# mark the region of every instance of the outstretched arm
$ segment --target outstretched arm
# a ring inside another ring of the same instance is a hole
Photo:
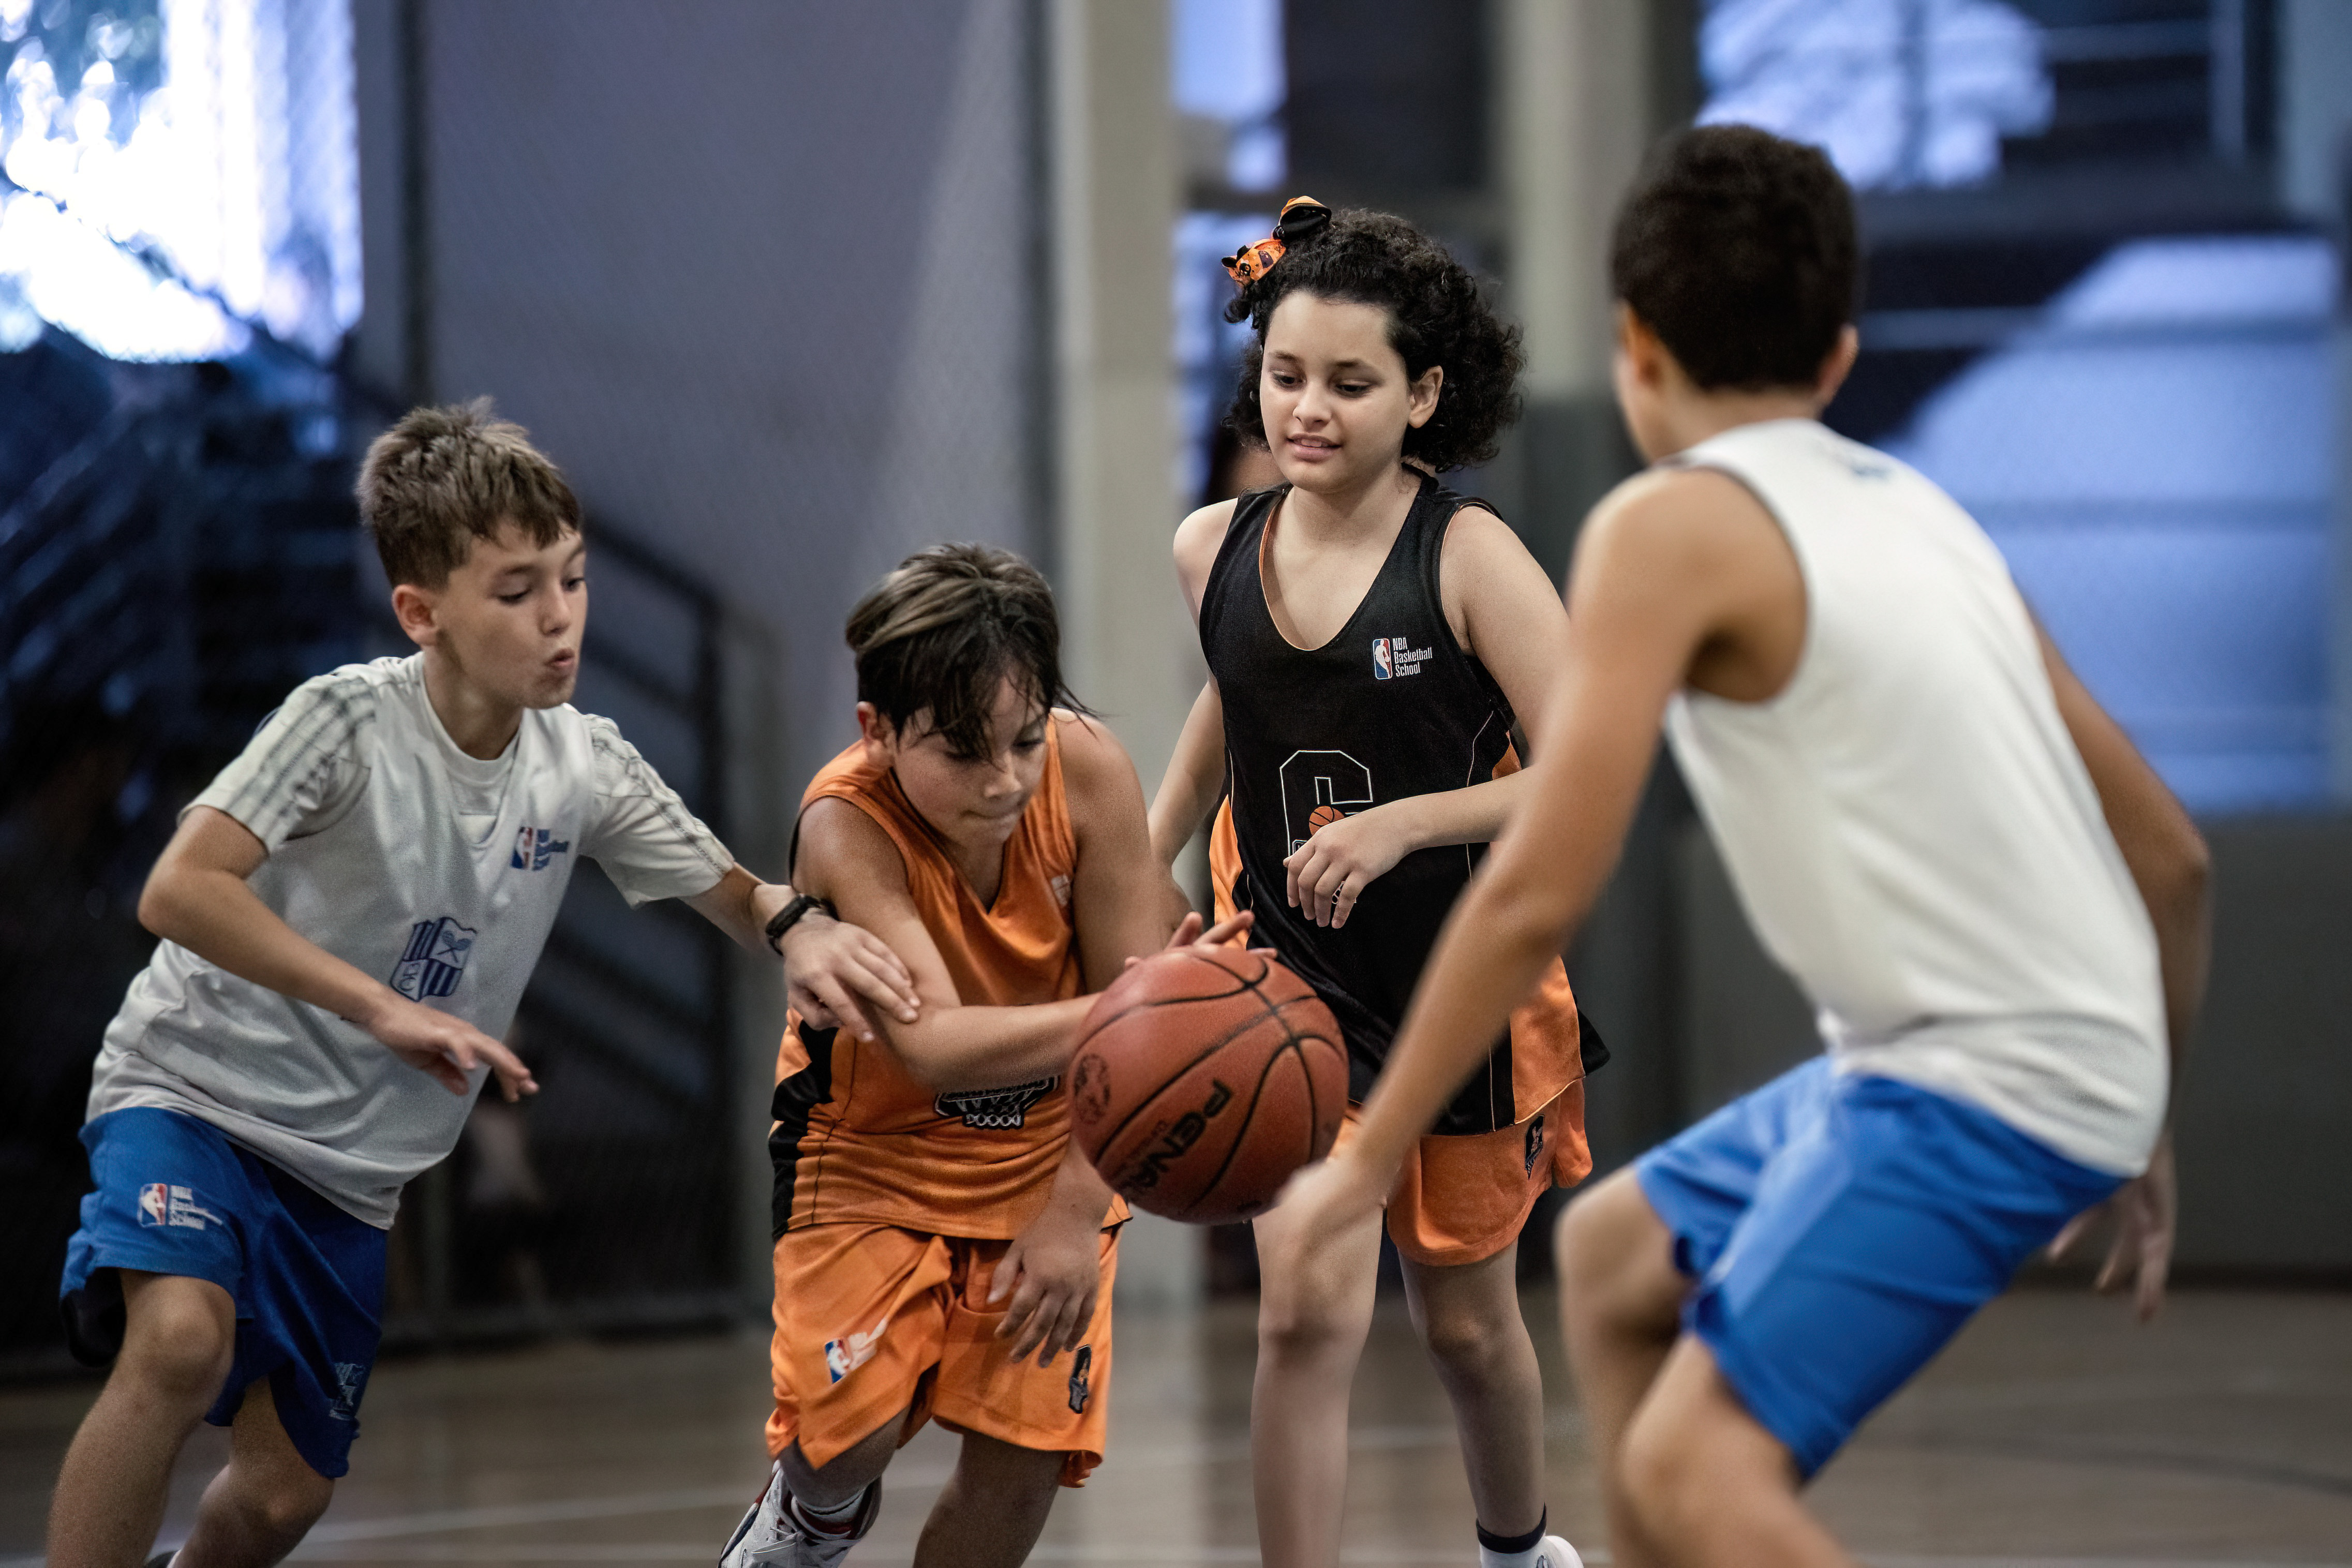
[[[528,1069],[504,1045],[463,1020],[411,1000],[298,934],[252,891],[247,880],[268,856],[264,842],[234,817],[210,807],[195,806],[185,814],[144,884],[138,913],[142,925],[231,974],[345,1019],[457,1095],[471,1093],[469,1072],[479,1066],[493,1070],[509,1102],[538,1088]]]
[[[1732,685],[1753,674],[1735,651],[1763,642],[1755,629],[1803,611],[1801,583],[1784,538],[1758,505],[1718,476],[1676,474],[1637,476],[1603,502],[1587,526],[1576,554],[1565,664],[1540,727],[1541,745],[1528,773],[1528,798],[1456,904],[1433,953],[1352,1144],[1298,1178],[1285,1204],[1302,1205],[1316,1234],[1335,1234],[1378,1206],[1403,1156],[1503,1030],[1509,1015],[1598,900],[1638,804],[1668,700],[1711,650],[1717,674]]]
[[[736,864],[711,888],[685,901],[743,947],[764,956],[778,950],[785,962],[788,1005],[815,1028],[847,1027],[860,1040],[871,1041],[878,1038],[867,1009],[876,1009],[905,1024],[920,1018],[911,976],[890,947],[865,930],[812,908],[792,925],[776,950],[765,939],[766,924],[796,896],[789,883],[766,883]]]
[[[2045,630],[2036,629],[2059,710],[2100,799],[2104,815],[2149,915],[2155,931],[2166,1007],[2175,1105],[2192,1028],[2202,1004],[2210,952],[2209,853],[2204,841],[2181,804],[2067,665]],[[2178,1211],[2168,1117],[2168,1125],[2145,1173],[2105,1203],[2071,1223],[2052,1246],[2053,1257],[2068,1253],[2105,1213],[2117,1218],[2116,1235],[2096,1280],[2099,1290],[2112,1289],[2135,1275],[2135,1308],[2144,1322],[2160,1307]]]

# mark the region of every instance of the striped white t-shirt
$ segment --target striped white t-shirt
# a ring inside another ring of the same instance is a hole
[[[508,1030],[580,857],[595,858],[632,904],[705,893],[732,866],[731,856],[608,720],[565,706],[526,712],[515,741],[495,760],[469,758],[450,740],[425,695],[421,654],[343,667],[301,685],[195,802],[239,821],[271,852],[248,885],[301,936],[408,996],[499,1037]],[[94,1075],[89,1116],[140,1105],[198,1115],[372,1225],[390,1226],[403,1186],[453,1148],[471,1105],[343,1019],[222,971],[187,949],[163,942],[108,1030]]]

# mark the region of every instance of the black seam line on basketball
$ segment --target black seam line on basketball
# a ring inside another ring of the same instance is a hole
[[[1195,1056],[1178,1070],[1165,1076],[1151,1095],[1132,1110],[1102,1137],[1098,1145],[1107,1151],[1134,1120],[1142,1115],[1166,1091],[1168,1086],[1183,1077],[1229,1044],[1242,1033],[1262,1023],[1263,1019],[1253,1017],[1233,1026],[1220,1038],[1202,1049]]]
[[[1129,1125],[1164,1093],[1168,1084],[1184,1076],[1229,1044],[1244,1031],[1264,1020],[1251,1018],[1233,1027],[1220,1039],[1206,1047],[1178,1071],[1162,1079],[1160,1087],[1103,1136],[1098,1146],[1108,1151],[1114,1141],[1123,1134]],[[1297,1039],[1297,1032],[1282,1015],[1279,1005],[1269,1004],[1265,994],[1255,983],[1204,957],[1193,959],[1241,981],[1243,988],[1255,996],[1269,1016],[1283,1029],[1286,1040]],[[1225,999],[1242,995],[1238,990],[1207,997],[1189,1000]],[[1099,1031],[1089,1031],[1089,1040]]]
[[[1117,1013],[1105,1019],[1089,1036],[1137,1012],[1150,1009],[1233,998],[1252,988],[1252,982],[1220,965],[1187,953],[1186,957],[1202,965],[1234,982],[1234,988],[1180,998],[1149,998],[1126,1005]]]
[[[1196,1194],[1192,1207],[1216,1191],[1246,1139],[1257,1108],[1262,1102],[1266,1080],[1277,1063],[1287,1054],[1299,1054],[1297,1036],[1293,1033],[1268,1057],[1254,1087],[1246,1112],[1228,1145],[1228,1153],[1213,1177]],[[1312,1124],[1310,1119],[1308,1138],[1311,1149]],[[1312,1107],[1311,1080],[1309,1092],[1310,1118]],[[1305,1071],[1303,1053],[1300,1057],[1301,1069]]]
[[[1103,1019],[1091,1033],[1097,1032],[1139,1012],[1168,1007],[1182,1006],[1203,1001],[1232,999],[1240,997],[1248,988],[1244,986],[1231,991],[1181,997],[1153,998],[1128,1004],[1116,1013]]]

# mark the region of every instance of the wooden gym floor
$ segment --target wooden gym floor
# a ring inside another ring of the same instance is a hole
[[[2069,1568],[2352,1563],[2352,1295],[2181,1291],[2155,1328],[2135,1332],[2117,1304],[2053,1289],[2017,1292],[1993,1307],[1824,1474],[1818,1507],[1868,1561],[1895,1568]],[[765,1345],[748,1335],[651,1343],[585,1343],[385,1363],[369,1390],[353,1475],[295,1561],[354,1564],[709,1563],[761,1478]],[[1120,1324],[1110,1455],[1087,1489],[1064,1493],[1034,1562],[1178,1566],[1255,1562],[1245,1455],[1252,1328],[1246,1303],[1222,1303],[1194,1317],[1129,1315]],[[1447,1411],[1396,1301],[1385,1300],[1356,1392],[1348,1564],[1473,1564],[1470,1515]],[[73,1383],[0,1391],[0,1568],[37,1563],[48,1479],[95,1385]],[[1528,1303],[1554,1395],[1552,1518],[1601,1563],[1590,1465],[1565,1389],[1546,1297]],[[872,1567],[908,1562],[921,1516],[952,1461],[952,1438],[931,1429],[901,1455],[888,1478],[884,1519],[849,1561]],[[184,1459],[164,1541],[176,1542],[223,1445],[206,1427]]]

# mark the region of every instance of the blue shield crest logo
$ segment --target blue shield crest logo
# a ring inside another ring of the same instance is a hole
[[[447,996],[455,991],[476,940],[477,932],[457,923],[452,916],[415,923],[390,983],[396,991],[415,1001]]]

